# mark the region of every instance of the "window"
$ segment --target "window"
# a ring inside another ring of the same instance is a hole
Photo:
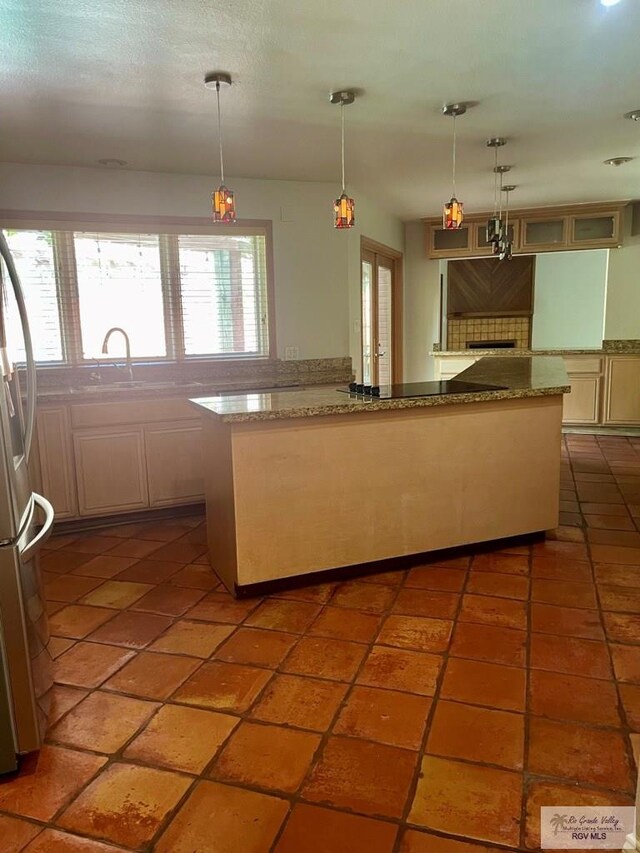
[[[132,357],[143,360],[268,356],[270,349],[267,296],[267,228],[255,226],[249,234],[239,228],[218,233],[140,233],[90,230],[5,230],[26,295],[37,362],[79,364],[101,356],[102,340],[110,327],[123,327],[130,337]],[[21,338],[17,310],[9,303],[5,311],[10,337]],[[125,342],[117,335],[109,346],[110,355],[122,356]],[[24,360],[24,348],[21,339],[14,350],[16,360]]]

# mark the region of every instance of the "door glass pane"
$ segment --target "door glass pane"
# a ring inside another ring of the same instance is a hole
[[[101,355],[102,340],[110,327],[121,327],[129,334],[132,357],[166,357],[166,351],[160,261],[159,238],[154,235],[75,233],[74,240],[83,351],[84,358],[93,358]],[[124,338],[118,334],[109,341],[109,355],[121,357],[125,354]]]
[[[372,384],[373,371],[372,358],[372,288],[373,266],[370,261],[362,261],[362,380],[363,384]]]
[[[390,268],[378,265],[378,339],[377,343],[378,381],[379,385],[391,384],[392,379],[392,272]]]

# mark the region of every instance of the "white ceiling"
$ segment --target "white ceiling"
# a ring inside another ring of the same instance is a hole
[[[515,166],[508,179],[519,187],[511,199],[514,207],[640,197],[640,123],[623,120],[622,113],[640,107],[640,1],[628,0],[606,9],[596,0],[305,0],[51,0],[0,0],[0,161],[94,166],[99,158],[121,158],[133,169],[217,175],[215,95],[201,84],[205,71],[223,69],[233,74],[235,85],[222,95],[226,171],[230,176],[339,182],[339,108],[328,104],[329,90],[357,86],[363,94],[347,111],[347,182],[406,219],[436,214],[450,193],[451,120],[439,115],[444,101],[475,100],[480,104],[459,120],[458,193],[468,211],[488,209],[492,203],[492,152],[483,144],[490,135],[510,138],[502,157]],[[623,155],[639,158],[618,169],[602,165],[603,159]]]

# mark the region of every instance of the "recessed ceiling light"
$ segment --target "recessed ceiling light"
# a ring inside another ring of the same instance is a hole
[[[610,158],[602,162],[606,165],[618,167],[627,163],[633,160],[633,157],[616,157],[614,158]]]
[[[97,161],[99,165],[109,168],[121,168],[127,165],[127,161],[119,159],[113,158],[102,158]]]
[[[600,0],[601,5],[605,7],[610,7],[616,5],[621,0]]]
[[[639,109],[633,110],[629,112],[624,114],[624,118],[635,121],[640,121],[640,107]]]

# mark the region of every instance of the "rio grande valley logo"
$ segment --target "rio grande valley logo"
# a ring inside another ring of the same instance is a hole
[[[635,808],[627,806],[595,807],[568,807],[541,807],[541,848],[546,849],[598,849],[621,850],[629,837],[633,838],[635,834]]]

